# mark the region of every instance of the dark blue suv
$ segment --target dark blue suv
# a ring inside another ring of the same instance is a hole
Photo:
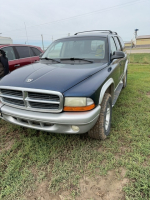
[[[128,63],[127,56],[124,52],[124,44],[122,40],[116,32],[101,30],[96,31],[88,31],[77,33],[73,36],[56,40],[48,48],[41,58],[40,62],[18,69],[3,78],[0,82],[1,114],[1,118],[7,121],[18,125],[45,131],[58,133],[79,134],[88,132],[89,136],[98,139],[104,139],[108,136],[110,132],[112,109],[117,99],[122,88],[126,87],[127,79],[127,67]]]

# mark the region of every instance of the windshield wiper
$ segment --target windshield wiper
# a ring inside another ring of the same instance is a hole
[[[71,61],[80,60],[86,61],[92,63],[94,62],[91,60],[86,59],[82,58],[61,58],[61,60],[73,60]]]
[[[50,58],[46,57],[42,58],[41,59],[41,60],[45,59],[46,60],[50,60],[54,61],[58,63],[62,63],[61,62],[55,59]]]

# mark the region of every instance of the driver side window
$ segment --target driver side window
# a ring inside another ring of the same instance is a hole
[[[111,50],[111,51],[112,56],[117,49],[113,38],[111,36],[110,40]]]

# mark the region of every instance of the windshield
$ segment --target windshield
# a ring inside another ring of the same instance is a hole
[[[46,51],[43,55],[42,58],[63,59],[68,58],[79,58],[97,60],[108,60],[108,50],[107,40],[106,38],[98,37],[83,37],[81,38],[75,38],[61,39],[53,42]]]

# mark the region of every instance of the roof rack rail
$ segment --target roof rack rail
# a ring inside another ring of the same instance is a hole
[[[117,32],[114,32],[112,33],[118,35]]]
[[[75,35],[86,32],[92,32],[96,31],[101,32],[108,32],[112,34],[113,33],[118,34],[115,32],[110,31],[112,30],[90,30],[92,31],[88,31],[78,32],[73,35]]]

